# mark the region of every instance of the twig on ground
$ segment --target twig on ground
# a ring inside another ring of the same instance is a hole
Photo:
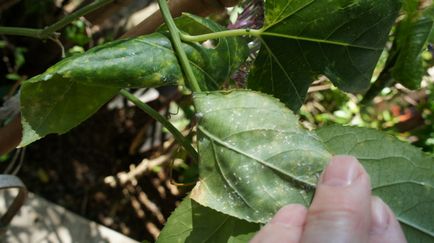
[[[120,186],[124,186],[124,185],[129,183],[136,187],[138,183],[137,179],[151,170],[151,169],[169,162],[177,148],[174,145],[167,153],[160,156],[154,159],[148,160],[150,159],[144,159],[136,166],[131,164],[129,171],[125,173],[125,171],[117,173],[117,175],[104,178],[104,182],[112,187]]]

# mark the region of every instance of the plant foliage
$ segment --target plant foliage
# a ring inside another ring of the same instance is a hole
[[[434,178],[432,174],[434,167],[434,158],[425,155],[418,149],[398,140],[394,137],[372,129],[336,126],[325,127],[313,132],[306,131],[299,126],[296,116],[281,103],[269,96],[249,91],[220,92],[195,95],[196,108],[200,115],[199,126],[200,180],[190,195],[194,200],[217,211],[251,222],[262,223],[268,222],[278,209],[289,203],[299,203],[309,206],[319,172],[320,173],[332,154],[345,154],[355,156],[364,166],[371,177],[373,193],[381,197],[393,209],[407,234],[410,242],[418,240],[422,242],[434,239],[434,227],[428,214],[434,213]]]
[[[425,70],[422,55],[426,48],[429,37],[433,27],[434,20],[433,7],[421,12],[417,10],[417,6],[412,6],[419,3],[413,0],[406,4],[404,9],[405,9],[407,13],[406,18],[399,23],[397,27],[396,41],[397,47],[396,53],[392,53],[392,55],[397,55],[395,64],[392,71],[393,78],[410,89],[416,89],[420,87],[420,83]]]
[[[272,94],[284,102],[296,112],[304,102],[308,88],[313,81],[317,79],[319,75],[326,75],[336,86],[345,91],[352,92],[364,92],[369,86],[373,71],[387,40],[389,31],[397,16],[400,8],[400,1],[392,0],[385,0],[381,1],[371,0],[356,1],[352,0],[317,1],[313,0],[296,0],[292,1],[280,0],[266,1],[265,10],[265,24],[261,38],[262,47],[249,78],[249,88]]]
[[[24,130],[21,146],[25,146],[38,139],[52,133],[63,134],[79,124],[98,110],[101,106],[118,93],[121,88],[154,87],[168,85],[184,84],[184,78],[169,38],[165,35],[166,31],[163,28],[161,32],[135,38],[110,42],[91,49],[83,54],[79,54],[63,60],[51,67],[47,71],[24,82],[21,91],[21,100],[22,122]],[[235,37],[221,38],[216,48],[208,49],[196,43],[185,43],[183,47],[187,53],[191,64],[201,84],[207,89],[216,89],[246,57],[247,49],[244,42]],[[177,20],[186,31],[193,30],[197,33],[221,30],[223,27],[204,19],[189,15],[185,15]]]
[[[320,75],[325,75],[340,89],[351,92],[361,92],[367,90],[374,69],[389,37],[389,33],[401,10],[401,2],[396,0],[266,0],[265,5],[265,26],[259,30],[232,31],[220,32],[225,29],[212,21],[191,15],[184,15],[176,20],[178,30],[181,34],[215,36],[209,48],[198,41],[182,42],[182,48],[189,60],[182,59],[182,50],[174,50],[171,45],[180,43],[164,25],[155,34],[106,43],[81,54],[62,60],[43,73],[24,82],[21,91],[23,137],[21,145],[24,146],[50,133],[62,134],[76,126],[93,114],[107,101],[124,88],[153,87],[168,85],[186,85],[184,71],[178,63],[179,59],[191,65],[199,87],[205,92],[194,92],[193,97],[198,124],[197,129],[199,160],[199,181],[191,193],[169,219],[159,238],[159,242],[245,242],[285,204],[300,203],[309,206],[318,177],[332,155],[341,154],[353,155],[362,162],[372,179],[373,193],[381,197],[394,211],[402,225],[410,242],[428,242],[434,240],[434,224],[432,220],[434,213],[434,159],[414,147],[382,132],[363,128],[336,126],[324,127],[315,131],[308,131],[300,126],[295,114],[303,103],[309,86]],[[393,77],[409,87],[416,87],[423,72],[421,55],[430,37],[433,24],[432,7],[421,14],[413,0],[404,1],[404,18],[398,24],[394,41],[398,47],[389,54],[394,61]],[[246,42],[238,33],[251,34],[260,39],[261,48],[248,78],[248,87],[253,90],[220,90],[233,71],[246,60],[248,53]]]

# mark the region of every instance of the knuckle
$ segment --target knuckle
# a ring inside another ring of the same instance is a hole
[[[334,209],[326,208],[322,208],[310,211],[308,217],[308,223],[319,224],[327,224],[337,226],[342,226],[346,228],[350,228],[357,227],[362,224],[365,216],[360,213],[357,209],[350,207],[342,207],[338,208],[332,208]]]

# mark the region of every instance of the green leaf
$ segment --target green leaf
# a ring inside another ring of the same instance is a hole
[[[434,242],[434,225],[433,221],[434,209],[434,158],[426,155],[420,150],[389,135],[372,129],[336,126],[321,128],[316,132],[326,145],[328,150],[333,154],[346,154],[355,156],[365,167],[371,178],[373,194],[377,195],[383,199],[392,209],[403,227],[409,242]]]
[[[203,205],[223,213],[252,222],[266,223],[282,206],[292,203],[299,203],[309,206],[317,177],[332,155],[345,154],[354,156],[362,162],[371,177],[373,193],[379,196],[391,207],[402,224],[410,242],[430,242],[434,240],[434,225],[431,218],[434,213],[434,158],[423,154],[420,150],[389,135],[372,129],[336,126],[322,128],[314,133],[306,131],[300,127],[297,117],[281,103],[269,96],[249,91],[218,92],[195,94],[194,99],[199,118],[198,136],[200,163],[199,168],[200,180],[192,192],[191,198]]]
[[[201,52],[203,57],[203,61],[207,67],[204,73],[200,68],[195,68],[195,65],[193,64],[195,75],[198,80],[202,90],[216,90],[220,88],[224,81],[228,80],[233,71],[234,71],[246,60],[249,53],[248,47],[246,41],[239,37],[227,37],[218,39],[213,48],[201,48]],[[199,35],[222,31],[226,29],[213,21],[190,14],[184,13],[182,16],[176,19],[176,24],[179,29],[191,35]],[[162,26],[159,31],[167,31],[166,27]]]
[[[317,177],[331,157],[316,135],[302,129],[297,122],[298,118],[287,108],[277,100],[266,95],[247,91],[234,91],[223,93],[214,92],[194,94],[194,102],[199,117],[198,135],[200,162],[199,166],[200,180],[192,192],[191,197],[198,202],[216,210],[252,222],[266,223],[278,209],[289,203],[301,203],[305,205],[309,204]]]
[[[432,19],[434,19],[434,7],[432,4],[430,7],[425,10],[423,14],[425,14],[423,15]],[[432,27],[431,32],[428,39],[428,42],[433,43],[434,41],[434,25],[433,28]]]
[[[22,113],[22,122],[24,129],[22,147],[50,133],[64,133],[81,123],[95,112],[122,88],[139,87],[153,87],[167,85],[183,84],[184,77],[172,48],[170,40],[163,32],[135,38],[110,42],[94,48],[82,54],[78,54],[63,60],[51,67],[44,73],[24,82],[21,93]],[[190,60],[197,78],[205,89],[216,89],[229,77],[231,72],[239,65],[246,50],[245,43],[239,38],[221,38],[217,47],[208,49],[196,43],[184,43],[183,46]],[[217,24],[194,16],[185,15],[178,20],[182,24],[188,23],[191,28],[201,31],[217,28]]]
[[[183,81],[183,76],[171,46],[170,40],[164,35],[160,33],[155,33],[150,35],[129,39],[110,42],[93,48],[82,54],[78,54],[63,60],[48,69],[45,73],[34,78],[32,82],[36,82],[36,80],[64,79],[70,82],[74,82],[82,84],[121,88],[136,87],[154,87],[166,85],[173,85]],[[191,58],[200,62],[200,55],[192,46],[185,46]],[[197,66],[202,66],[199,62]]]
[[[420,87],[420,83],[425,72],[422,55],[426,49],[428,40],[433,27],[434,20],[434,16],[430,16],[427,14],[423,14],[419,16],[409,13],[406,19],[400,22],[397,28],[396,41],[398,54],[396,62],[392,70],[392,75],[394,79],[410,89],[416,89]]]
[[[350,0],[332,0],[328,1],[312,0],[277,0],[265,2],[265,25],[262,31],[262,47],[248,80],[248,88],[272,94],[287,104],[292,110],[297,111],[304,101],[309,85],[321,75],[325,75],[339,88],[348,92],[362,92],[368,88],[373,71],[385,45],[390,30],[398,14],[400,7],[400,1],[394,0],[362,0],[358,1]]]
[[[234,243],[248,242],[260,228],[259,224],[250,223],[218,212],[209,208],[200,205],[187,197],[172,214],[159,236],[157,243],[173,243],[180,242],[193,243],[200,242],[219,243],[223,242]]]
[[[29,80],[23,83],[21,90],[21,111],[22,117],[23,135],[20,146],[25,146],[43,137],[48,134],[55,133],[61,134],[65,133],[85,120],[98,110],[101,106],[118,93],[119,88],[86,84],[82,84],[62,78],[58,76],[54,76],[53,78],[41,81],[37,78]]]

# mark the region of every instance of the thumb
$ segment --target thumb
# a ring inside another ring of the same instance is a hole
[[[370,215],[371,195],[369,178],[366,172],[360,164],[354,157],[346,156],[334,156],[325,170],[320,180],[311,206],[308,211],[306,223],[301,242],[306,243],[331,242],[367,242],[370,223]]]

